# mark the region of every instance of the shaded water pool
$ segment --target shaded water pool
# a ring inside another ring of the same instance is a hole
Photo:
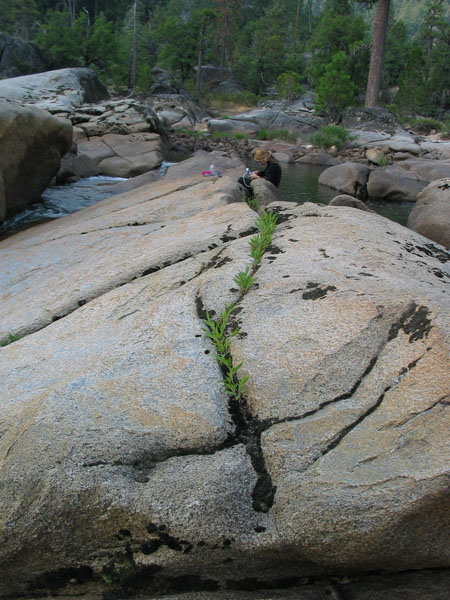
[[[328,167],[323,166],[294,164],[283,164],[282,169],[283,173],[280,185],[280,191],[286,201],[295,202],[310,202],[328,204],[331,199],[340,194],[337,190],[318,184],[319,175]],[[366,203],[371,210],[391,220],[406,226],[408,217],[414,205],[412,202],[404,202],[400,203],[383,201],[368,200]]]

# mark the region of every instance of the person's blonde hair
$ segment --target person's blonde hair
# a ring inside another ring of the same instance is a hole
[[[260,149],[257,149],[254,154],[254,159],[259,162],[262,162],[267,160],[271,160],[273,155],[271,154],[273,153],[268,150]]]

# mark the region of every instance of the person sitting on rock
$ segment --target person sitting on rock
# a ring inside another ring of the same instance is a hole
[[[274,159],[273,155],[269,150],[257,149],[254,154],[254,159],[266,167],[260,171],[254,171],[247,175],[242,176],[238,180],[239,183],[244,186],[250,197],[253,197],[253,190],[251,186],[251,181],[259,178],[263,178],[272,183],[276,187],[278,187],[281,179],[282,172],[279,163]]]

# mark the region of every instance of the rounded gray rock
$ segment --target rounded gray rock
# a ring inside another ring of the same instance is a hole
[[[445,247],[450,248],[450,177],[432,182],[419,193],[416,203],[408,219],[407,223],[408,227]]]

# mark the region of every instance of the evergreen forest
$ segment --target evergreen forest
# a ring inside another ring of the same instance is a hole
[[[190,93],[200,99],[205,92],[197,75],[201,66],[213,65],[230,71],[239,84],[248,103],[267,95],[285,97],[289,102],[302,91],[312,89],[316,92],[317,106],[332,113],[348,106],[363,105],[369,74],[372,48],[375,42],[374,23],[378,0],[0,0],[0,31],[34,43],[43,51],[50,69],[74,66],[92,67],[105,83],[118,90],[148,93],[152,85],[152,69],[157,66],[170,72]],[[379,102],[399,115],[424,116],[443,118],[450,107],[450,8],[447,0],[384,0],[388,8],[387,34],[383,37],[382,62]]]

